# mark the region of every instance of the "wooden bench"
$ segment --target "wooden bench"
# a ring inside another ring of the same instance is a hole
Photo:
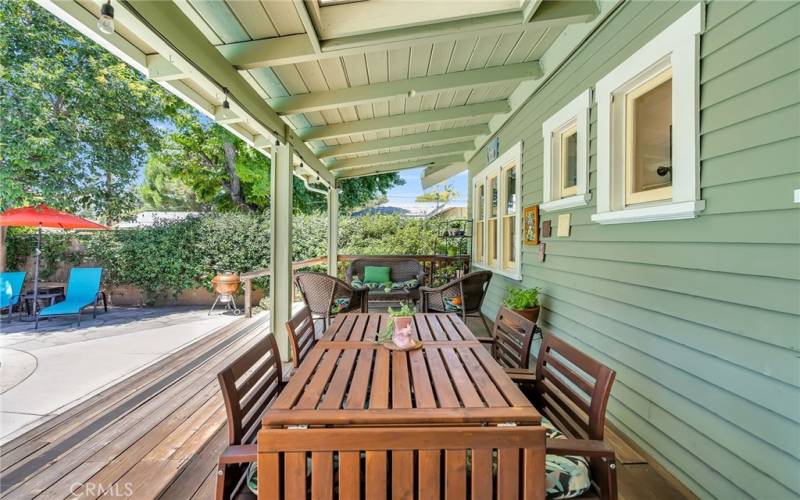
[[[571,455],[587,457],[590,464],[594,492],[603,500],[615,500],[617,496],[616,453],[604,440],[605,418],[606,409],[615,375],[614,371],[549,332],[545,330],[543,339],[536,362],[535,380],[531,393],[534,405],[559,430],[569,439],[546,439],[547,454],[566,456]],[[586,494],[580,498],[592,496]]]
[[[430,428],[398,427],[281,429],[272,429],[262,433],[258,445],[260,457],[258,470],[260,499],[330,499],[336,497],[342,500],[365,498],[476,499],[498,498],[511,499],[544,499],[544,430],[539,426],[501,427],[473,427]]]
[[[245,352],[217,375],[221,387],[226,410],[228,426],[228,445],[219,458],[217,469],[216,496],[217,500],[230,498],[231,494],[240,487],[249,463],[257,460],[256,438],[261,427],[261,417],[283,388],[281,364],[277,343],[273,335],[269,334]]]

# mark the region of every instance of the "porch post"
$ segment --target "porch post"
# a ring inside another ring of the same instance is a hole
[[[289,144],[276,144],[272,150],[271,179],[271,208],[270,212],[271,230],[270,247],[271,251],[270,270],[270,315],[271,331],[275,336],[283,360],[288,362],[289,356],[288,337],[284,324],[291,318],[292,300],[292,263],[291,259],[292,223],[292,197],[293,175],[292,161],[293,151]]]
[[[328,274],[335,277],[337,276],[338,246],[338,223],[339,203],[338,190],[334,182],[328,192],[328,249],[327,253],[328,259]]]

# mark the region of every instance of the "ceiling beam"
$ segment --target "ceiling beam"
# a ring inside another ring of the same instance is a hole
[[[307,34],[298,34],[280,37],[221,45],[217,46],[218,50],[225,56],[230,63],[240,70],[245,70],[313,61],[319,57],[310,38]]]
[[[522,11],[398,29],[374,33],[320,41],[321,53],[317,54],[307,34],[294,35],[229,44],[223,44],[216,46],[236,68],[242,70],[313,61],[324,58],[334,58],[435,43],[509,33],[518,33],[528,30],[539,30],[550,27],[559,28],[572,24],[590,21],[600,12],[594,0],[545,0],[538,5],[529,22],[525,23]]]
[[[424,158],[429,158],[439,156],[451,155],[454,153],[463,153],[471,150],[475,147],[473,141],[459,143],[400,151],[392,153],[341,160],[328,166],[331,171],[349,168],[361,167]]]
[[[528,62],[445,74],[385,82],[320,92],[314,92],[270,99],[268,102],[275,111],[282,115],[320,111],[381,101],[400,96],[405,97],[413,93],[420,95],[450,89],[477,88],[498,83],[509,83],[536,79],[543,75],[538,61]]]
[[[334,138],[369,132],[375,132],[444,122],[464,118],[478,118],[508,112],[510,108],[506,100],[501,100],[477,104],[397,115],[347,122],[336,124],[310,127],[298,130],[297,135],[305,141]]]
[[[489,133],[488,125],[474,125],[463,127],[453,128],[376,140],[359,142],[339,145],[328,147],[317,152],[317,156],[322,159],[335,157],[349,154],[366,153],[404,146],[428,144],[466,138],[472,138]]]
[[[463,161],[462,155],[451,156],[429,160],[416,160],[403,163],[396,163],[345,170],[335,172],[336,178],[338,180],[342,179],[360,177],[400,171],[410,169],[424,167],[434,167],[447,164],[458,161]]]
[[[299,17],[315,53],[319,54],[321,50],[320,44],[316,29],[313,23],[305,4],[304,0],[292,0]]]

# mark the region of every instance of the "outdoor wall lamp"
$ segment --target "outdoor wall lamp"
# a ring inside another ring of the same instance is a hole
[[[98,29],[103,33],[109,35],[115,33],[114,22],[114,9],[111,4],[111,0],[101,6],[101,12],[97,24]]]

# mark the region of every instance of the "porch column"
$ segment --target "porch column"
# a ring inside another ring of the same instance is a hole
[[[292,162],[293,150],[289,144],[276,144],[272,149],[271,180],[271,207],[270,214],[271,230],[270,247],[271,251],[270,270],[270,315],[271,331],[275,336],[283,361],[289,361],[289,347],[285,324],[291,318],[292,300],[292,254],[291,250],[292,232],[292,205],[293,175]]]
[[[328,259],[328,274],[335,277],[337,276],[338,238],[338,224],[339,202],[338,190],[334,182],[328,192],[328,249],[327,253]]]

